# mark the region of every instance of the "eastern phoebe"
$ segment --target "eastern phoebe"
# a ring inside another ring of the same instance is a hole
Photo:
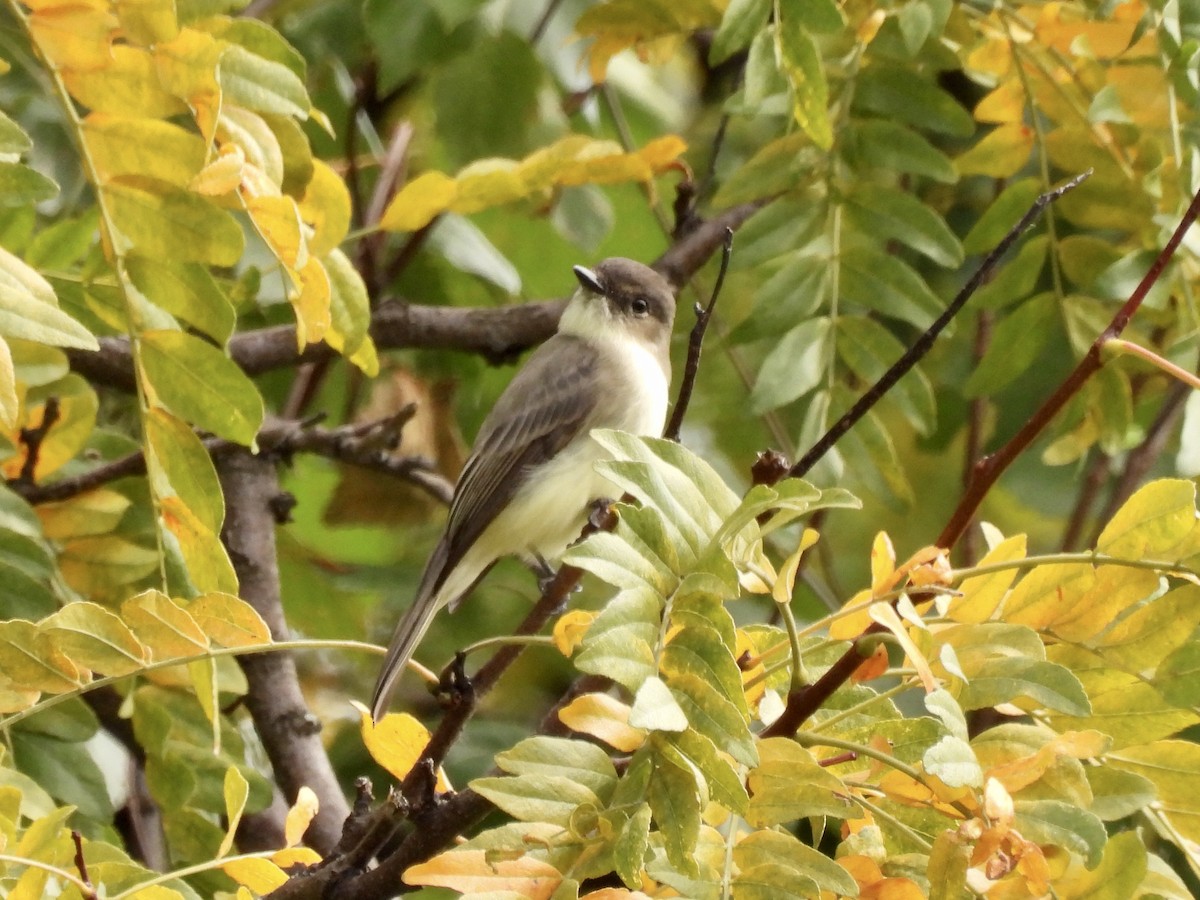
[[[641,435],[660,435],[666,418],[670,377],[669,343],[676,304],[669,283],[655,271],[630,259],[611,258],[592,269],[573,267],[580,285],[563,312],[557,332],[530,356],[484,421],[455,490],[445,530],[426,565],[416,597],[397,625],[374,691],[372,713],[376,721],[384,714],[395,682],[442,606],[454,610],[498,558],[514,554],[532,561],[556,560],[581,532],[590,502],[614,492],[614,486],[593,469],[604,453],[590,435],[593,428],[613,428]]]

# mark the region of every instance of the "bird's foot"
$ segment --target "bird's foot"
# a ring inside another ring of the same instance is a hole
[[[465,654],[459,650],[451,662],[441,673],[435,693],[442,706],[446,708],[453,708],[463,704],[469,704],[474,702],[474,687],[465,670]]]

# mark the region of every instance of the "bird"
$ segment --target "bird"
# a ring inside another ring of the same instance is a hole
[[[666,418],[670,380],[669,348],[676,303],[670,283],[655,270],[631,259],[613,257],[590,268],[572,267],[579,285],[565,307],[556,332],[530,355],[484,420],[452,496],[446,526],[425,567],[414,600],[398,622],[376,682],[371,707],[375,722],[386,713],[395,684],[438,612],[447,607],[452,613],[497,560],[512,555],[543,566],[559,557],[580,534],[591,502],[610,495],[615,486],[596,471],[594,465],[606,455],[589,433],[596,428],[616,429],[643,436],[660,436]]]

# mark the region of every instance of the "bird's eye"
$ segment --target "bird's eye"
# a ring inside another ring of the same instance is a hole
[[[650,304],[645,298],[637,297],[632,300],[630,304],[630,308],[635,315],[642,316],[648,314],[650,308]]]

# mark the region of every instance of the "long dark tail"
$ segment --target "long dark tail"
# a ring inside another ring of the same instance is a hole
[[[448,547],[443,539],[436,547],[427,564],[416,597],[398,623],[390,642],[388,651],[376,682],[371,705],[372,718],[377,722],[386,712],[394,686],[443,604],[438,596],[438,590],[444,578],[444,569],[448,554]]]

